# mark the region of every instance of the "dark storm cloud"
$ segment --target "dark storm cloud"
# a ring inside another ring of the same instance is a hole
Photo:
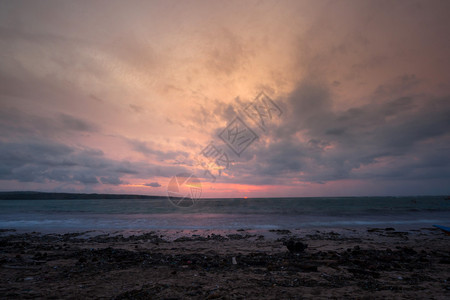
[[[374,94],[377,97],[392,97],[406,92],[419,85],[422,82],[414,74],[410,75],[406,74],[401,76],[400,76],[394,80],[394,82],[387,84],[380,85],[376,90]]]
[[[92,174],[88,174],[84,172],[77,172],[72,177],[74,181],[84,184],[88,185],[91,184],[95,184],[99,183],[97,177]]]
[[[91,132],[93,132],[97,131],[97,127],[95,124],[67,114],[61,114],[59,117],[60,122],[64,129],[78,131]]]
[[[0,108],[0,132],[3,137],[38,136],[54,136],[60,134],[72,134],[75,132],[97,132],[100,126],[94,123],[69,114],[58,114],[45,117],[25,112],[12,107],[4,106]]]
[[[144,184],[145,186],[157,188],[157,187],[161,187],[161,185],[157,182],[150,182],[152,183],[148,183]]]
[[[120,184],[125,183],[117,176],[109,176],[105,177],[101,177],[100,180],[103,184],[119,185]]]
[[[403,179],[450,178],[450,172],[450,105],[450,97],[416,96],[406,96],[385,101],[374,101],[364,105],[335,112],[330,110],[332,99],[326,85],[310,82],[303,82],[287,99],[288,109],[280,126],[271,134],[269,142],[258,142],[248,150],[250,160],[236,164],[231,171],[248,175],[244,182],[249,183],[265,183],[267,178],[285,176],[304,181],[321,182],[343,179],[390,178]],[[405,82],[394,83],[391,88],[396,89]],[[375,99],[378,91],[375,91]]]
[[[106,184],[117,185],[125,182],[120,178],[125,175],[130,175],[136,178],[150,178],[156,176],[170,176],[177,173],[185,171],[184,168],[175,166],[158,166],[143,162],[138,162],[118,161],[106,158],[102,151],[94,149],[85,149],[72,147],[55,142],[38,140],[33,141],[11,142],[0,142],[0,180],[16,180],[20,182],[50,182],[79,183],[92,185],[101,183]]]
[[[120,174],[138,174],[139,172],[135,169],[134,168],[133,164],[127,161],[121,161],[123,162],[118,162],[118,165],[113,171]]]
[[[141,153],[147,156],[153,156],[159,161],[173,160],[178,158],[181,157],[187,157],[188,155],[189,154],[183,151],[165,151],[157,150],[158,147],[149,142],[146,142],[138,140],[133,140],[127,139],[127,141],[131,146],[134,151]]]

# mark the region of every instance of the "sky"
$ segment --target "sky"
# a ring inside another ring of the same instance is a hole
[[[450,1],[363,1],[99,1],[0,1],[0,190],[166,195],[170,180],[181,173],[195,176],[201,183],[202,197],[259,197],[437,195],[450,194]]]

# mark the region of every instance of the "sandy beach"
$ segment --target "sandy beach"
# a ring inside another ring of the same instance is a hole
[[[401,298],[410,299],[448,299],[450,295],[450,270],[449,237],[432,228],[420,228],[402,231],[391,228],[365,228],[360,229],[322,230],[282,230],[256,231],[243,229],[224,231],[154,231],[138,234],[85,232],[65,234],[18,233],[12,230],[2,230],[0,241],[0,299],[30,298],[65,299],[292,299],[346,298],[351,299]]]

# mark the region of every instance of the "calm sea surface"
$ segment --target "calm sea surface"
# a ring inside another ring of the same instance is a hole
[[[369,227],[384,226],[428,226],[432,224],[450,225],[450,201],[441,196],[434,197],[360,197],[338,198],[265,198],[243,199],[206,199],[198,200],[194,207],[180,209],[172,205],[167,198],[145,200],[141,199],[49,200],[0,200],[0,228],[49,232],[85,230],[131,230],[171,229],[296,229],[322,227],[337,228],[363,226]]]

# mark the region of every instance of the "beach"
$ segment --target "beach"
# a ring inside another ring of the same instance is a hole
[[[450,295],[450,256],[449,251],[450,239],[439,230],[428,227],[401,229],[388,227],[293,230],[252,230],[248,229],[226,230],[168,230],[103,232],[95,231],[64,233],[44,233],[2,230],[0,237],[0,299],[30,298],[67,299],[292,299],[376,299],[381,298],[430,299],[448,299]]]
[[[0,1],[0,300],[7,299],[344,299],[450,299],[450,0],[339,0],[258,0],[236,1],[181,0]]]

